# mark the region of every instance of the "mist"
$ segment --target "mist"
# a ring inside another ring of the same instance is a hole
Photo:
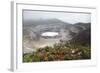
[[[28,21],[37,20],[35,21],[40,20],[52,19],[56,18],[54,19],[58,19],[65,22],[73,24],[76,23],[80,22],[87,23],[91,22],[91,14],[89,13],[78,13],[74,12],[76,13],[72,12],[74,13],[68,12],[55,12],[41,11],[36,11],[28,10],[30,11],[26,10],[23,10],[23,20],[27,22]]]

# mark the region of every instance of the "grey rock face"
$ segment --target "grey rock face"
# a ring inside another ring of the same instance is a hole
[[[56,19],[52,19],[48,20],[45,20],[41,21],[43,20],[35,21],[30,21],[24,22],[23,27],[23,44],[24,42],[23,47],[24,53],[28,53],[34,51],[38,50],[36,49],[38,48],[48,46],[53,46],[53,44],[58,43],[59,43],[60,40],[66,41],[70,40],[77,34],[81,31],[85,30],[86,28],[90,27],[89,25],[91,24],[87,23],[89,24],[85,23],[80,23],[74,24],[66,23],[60,20]],[[46,38],[46,36],[44,37],[40,35],[45,32],[55,32],[59,33],[59,35],[51,37],[47,36]]]

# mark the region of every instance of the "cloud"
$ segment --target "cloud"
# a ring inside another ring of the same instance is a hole
[[[91,14],[87,13],[76,13],[62,12],[54,12],[40,11],[25,11],[27,10],[23,11],[23,20],[27,21],[30,20],[39,20],[52,19],[54,18],[59,19],[65,22],[74,23],[81,22],[88,23],[86,22],[91,22]]]

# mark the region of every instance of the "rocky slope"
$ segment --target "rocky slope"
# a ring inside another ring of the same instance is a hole
[[[23,44],[24,42],[23,47],[24,47],[23,50],[24,50],[23,53],[29,53],[33,51],[36,51],[37,49],[38,48],[47,46],[51,46],[56,43],[59,43],[60,40],[64,41],[68,41],[74,39],[83,39],[84,41],[86,35],[86,40],[88,39],[87,37],[91,38],[90,37],[90,33],[89,35],[87,30],[91,30],[89,29],[90,27],[90,23],[78,23],[74,24],[66,23],[60,20],[56,19],[48,19],[46,20],[42,20],[32,21],[28,21],[23,23]],[[59,35],[55,37],[56,36],[52,37],[44,37],[40,35],[46,32],[55,32],[59,33]]]

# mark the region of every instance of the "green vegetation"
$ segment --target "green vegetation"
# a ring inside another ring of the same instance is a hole
[[[61,60],[59,61],[66,60],[77,60],[86,59],[90,59],[91,57],[91,52],[90,45],[85,45],[85,46],[81,44],[74,41],[73,42],[71,41],[66,42],[60,41],[61,42],[53,45],[55,46],[51,47],[47,46],[43,48],[38,48],[38,50],[36,52],[24,54],[23,57],[23,62],[34,62],[49,61],[58,61]]]

